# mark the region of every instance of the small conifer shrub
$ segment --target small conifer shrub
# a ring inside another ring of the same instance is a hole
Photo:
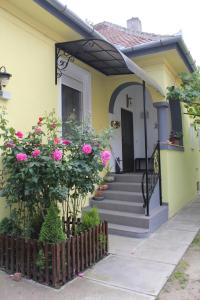
[[[43,242],[51,243],[55,243],[66,240],[65,234],[62,227],[62,223],[59,214],[59,210],[56,204],[52,203],[48,209],[47,214],[45,218],[44,222],[42,225],[39,237],[39,240]]]

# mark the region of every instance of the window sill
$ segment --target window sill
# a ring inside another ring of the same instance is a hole
[[[179,151],[184,152],[184,146],[172,144],[170,143],[160,143],[160,149],[163,150]]]

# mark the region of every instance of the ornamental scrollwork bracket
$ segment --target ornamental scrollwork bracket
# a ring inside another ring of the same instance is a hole
[[[74,62],[75,58],[71,55],[58,48],[56,48],[55,69],[55,82],[57,85],[57,79],[61,77],[64,71],[67,69],[69,62]]]

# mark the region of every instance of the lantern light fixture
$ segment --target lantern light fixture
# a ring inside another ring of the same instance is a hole
[[[0,69],[0,91],[4,88],[5,88],[10,78],[11,76],[12,78],[12,75],[6,71],[6,70],[5,66],[1,66]]]

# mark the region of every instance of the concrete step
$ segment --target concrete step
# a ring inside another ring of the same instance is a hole
[[[121,225],[137,227],[144,228],[148,229],[149,225],[149,222],[148,217],[147,217],[144,215],[135,213],[125,212],[121,212],[113,210],[102,209],[98,209],[99,212],[101,220],[105,220],[109,223],[111,223]]]
[[[137,183],[141,183],[142,178],[142,174],[140,173],[131,173],[129,174],[114,174],[115,178],[115,181],[118,182],[126,182],[135,183],[133,182]]]
[[[113,182],[108,184],[110,190],[120,191],[135,192],[141,192],[141,183],[124,182]]]
[[[141,193],[139,192],[129,192],[123,191],[109,190],[105,190],[103,194],[106,199],[117,200],[121,201],[138,202],[143,203],[143,197]]]
[[[168,219],[168,207],[167,205],[163,205],[153,210],[150,216],[146,216],[142,214],[133,213],[127,212],[123,212],[105,209],[99,209],[99,213],[102,220],[106,220],[109,223],[127,226],[140,227],[138,228],[150,229],[148,230],[153,231],[157,228]]]
[[[98,209],[115,210],[113,211],[130,212],[132,213],[143,214],[144,216],[145,210],[143,207],[143,203],[126,201],[114,200],[106,199],[99,201],[91,199],[90,204],[93,208],[94,206],[98,208]]]
[[[124,236],[138,238],[143,238],[148,237],[150,233],[149,229],[146,229],[137,227],[133,227],[121,225],[109,223],[108,226],[108,232],[111,234]]]

